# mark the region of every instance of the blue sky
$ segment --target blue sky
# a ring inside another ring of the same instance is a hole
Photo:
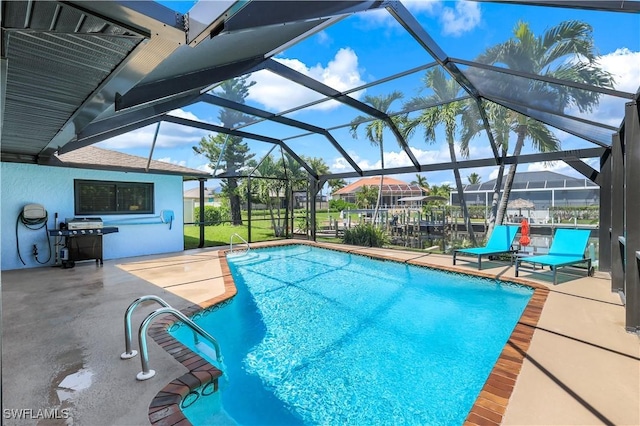
[[[488,47],[507,40],[519,19],[528,22],[536,35],[565,20],[578,19],[591,24],[602,67],[615,74],[617,90],[635,93],[640,85],[640,17],[636,14],[610,13],[487,3],[424,1],[404,2],[406,6],[445,52],[451,57],[472,60]],[[277,60],[338,90],[344,91],[432,61],[430,55],[413,40],[387,11],[380,10],[352,15],[276,55]],[[267,71],[252,74],[250,80],[258,82],[251,89],[246,104],[272,112],[281,112],[319,98],[316,93],[291,83]],[[167,123],[162,123],[153,158],[203,170],[209,170],[209,160],[194,153],[192,148],[207,132]],[[324,138],[313,136],[289,139],[304,132],[291,127],[268,123],[246,126],[245,131],[284,139],[294,150],[305,155],[323,158],[333,172],[352,171],[350,167]],[[329,101],[286,116],[325,128],[349,122],[362,113],[336,102]],[[380,167],[379,151],[365,140],[363,131],[359,132],[358,139],[353,139],[346,128],[331,132],[364,171]],[[147,157],[155,130],[154,125],[102,142],[99,146]],[[423,163],[449,162],[450,158],[442,129],[438,129],[436,143],[427,143],[418,131],[409,142],[413,153]],[[418,95],[424,71],[358,92],[349,95],[360,100],[366,95],[381,95],[396,90],[402,91],[406,99]],[[624,100],[605,96],[596,110],[580,116],[618,126],[623,115]],[[209,105],[197,104],[171,113],[179,116],[219,124],[218,109]],[[409,160],[390,134],[385,136],[385,167],[409,166]],[[533,164],[520,166],[518,170],[552,170],[575,176],[579,176],[560,161],[553,164]],[[470,158],[486,158],[492,155],[486,136],[479,136],[473,141]],[[557,130],[563,149],[592,147],[596,145]],[[423,173],[430,184],[452,183],[452,171]],[[496,167],[462,170],[463,181],[472,172],[478,173],[485,182],[496,175]],[[272,147],[268,144],[246,140],[256,157],[261,157]],[[177,11],[185,12],[194,2],[162,2]],[[391,111],[402,108],[402,100],[392,104]],[[395,176],[410,181],[415,174]],[[522,153],[533,152],[527,145]],[[597,160],[589,162],[597,169]]]

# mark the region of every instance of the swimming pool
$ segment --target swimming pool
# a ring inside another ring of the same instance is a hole
[[[183,401],[185,416],[194,424],[230,423],[249,424],[462,424],[533,292],[531,288],[392,262],[384,262],[366,257],[306,246],[294,245],[253,250],[246,256],[227,258],[239,294],[221,309],[203,313],[195,320],[219,340],[224,357],[225,373],[220,392]],[[180,341],[207,358],[207,351],[193,345],[193,335],[182,327],[172,333]]]

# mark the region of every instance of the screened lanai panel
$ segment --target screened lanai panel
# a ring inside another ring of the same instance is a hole
[[[563,144],[562,149],[573,149],[582,147],[589,148],[594,147],[593,143],[610,146],[612,135],[616,132],[612,130],[567,117],[541,111],[505,101],[500,102],[507,107],[563,131],[564,132],[557,132],[561,139],[571,140],[571,145]],[[579,137],[569,139],[568,134],[574,135]]]
[[[312,158],[314,161],[309,161],[309,165],[319,174],[327,174],[353,172],[354,169],[347,159],[343,156],[333,144],[331,140],[323,135],[315,134],[306,134],[308,135],[288,139],[284,139],[284,143],[305,159]],[[320,162],[327,166],[327,170],[318,170],[317,165]]]
[[[595,4],[595,1],[567,1],[568,7],[549,7],[538,5],[516,4],[525,2],[486,1],[434,2],[432,9],[414,14],[434,39],[446,52],[448,56],[472,61],[480,59],[480,55],[490,48],[507,41],[513,37],[516,26],[521,22],[526,24],[535,36],[542,37],[546,31],[564,22],[577,21],[588,24],[592,30],[590,34],[597,53],[605,60],[600,63],[614,66],[616,50],[625,48],[636,53],[640,48],[640,40],[637,30],[640,26],[640,15],[636,13],[622,13],[618,11],[592,10],[579,9],[583,5]],[[611,2],[611,8],[621,10],[620,6],[629,4],[629,1]],[[537,72],[529,67],[526,72]],[[445,14],[448,19],[442,19]]]
[[[373,118],[364,112],[343,103],[332,100],[309,106],[283,115],[284,117],[304,122],[316,127],[323,129],[327,129],[338,126],[347,125],[358,120],[372,120]]]
[[[276,151],[273,144],[252,139],[246,137],[244,138],[220,133],[212,137],[215,141],[213,151],[216,155],[212,156],[214,157],[213,166],[219,164],[213,176],[218,176],[222,174],[226,176],[248,176],[265,156]]]
[[[242,130],[252,133],[284,139],[294,137],[308,132],[308,130],[276,122],[266,119],[258,119],[242,126]]]
[[[450,163],[452,160],[448,142],[448,138],[443,118],[447,116],[446,111],[450,108],[457,112],[455,120],[455,130],[452,136],[456,161],[462,161],[482,159],[493,159],[494,155],[478,111],[477,104],[469,98],[465,98],[453,102],[408,113],[408,121],[418,123],[407,140],[411,151],[421,165],[429,165],[441,163]],[[476,126],[475,137],[468,142],[465,149],[461,141],[464,125],[460,115],[464,112],[477,119],[474,123]]]
[[[624,117],[624,105],[629,99],[572,87],[508,74],[500,72],[473,67],[459,66],[465,75],[483,95],[527,105],[528,107],[554,114],[565,114],[572,117],[581,118],[612,127],[618,125]]]
[[[307,67],[312,77],[332,88],[340,92],[408,70],[435,60],[410,36],[386,10],[383,8],[354,14],[347,17],[316,34],[301,41],[277,57],[281,59],[295,60]]]
[[[278,113],[313,102],[326,98],[325,96],[319,93],[276,74],[268,70],[262,70],[243,76],[246,80],[246,84],[251,85],[248,89],[248,94],[244,101],[247,105],[274,113]],[[212,93],[223,97],[223,87],[219,85],[212,89]],[[290,67],[295,67],[296,65],[280,59],[281,62]]]
[[[356,129],[357,139],[351,133],[351,126],[346,126],[330,130],[330,133],[338,142],[360,168],[365,171],[379,169],[381,168],[380,149],[378,143],[373,143],[366,137],[366,129],[367,123],[363,123]],[[383,132],[382,142],[384,163],[384,169],[413,167],[412,163],[409,157],[401,147],[393,133],[386,127]]]
[[[372,106],[382,109],[383,105],[387,107],[385,112],[390,115],[408,109],[416,109],[411,100],[418,97],[423,99],[433,95],[433,90],[425,84],[425,78],[427,70],[422,69],[407,75],[402,75],[396,78],[385,80],[377,84],[374,83],[359,91],[348,95],[351,97],[356,98]]]

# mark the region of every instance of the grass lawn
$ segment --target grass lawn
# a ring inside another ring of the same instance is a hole
[[[248,227],[245,221],[245,224],[237,226],[226,224],[205,227],[205,247],[229,245],[231,236],[236,233],[246,240],[248,240]],[[252,221],[251,237],[252,241],[263,241],[277,239],[274,235],[274,233],[270,226],[270,222]],[[185,249],[190,249],[197,248],[199,244],[200,234],[200,230],[199,226],[189,225],[184,226],[184,239]]]
[[[228,245],[233,234],[237,233],[244,239],[248,240],[248,221],[246,211],[242,211],[243,225],[237,226],[226,224],[205,227],[205,247]],[[251,238],[252,242],[273,240],[280,238],[275,237],[267,211],[253,211],[252,218]],[[200,233],[199,226],[193,225],[185,225],[184,230],[184,241],[185,249],[190,249],[197,248],[199,244],[199,237]],[[328,225],[329,215],[334,219],[339,217],[339,213],[328,213],[326,211],[317,213],[318,226]],[[300,220],[298,218],[304,214],[296,213],[296,219],[294,219],[294,228],[298,228]]]

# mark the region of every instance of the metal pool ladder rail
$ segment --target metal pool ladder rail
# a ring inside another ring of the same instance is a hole
[[[230,241],[230,253],[233,253],[234,249],[234,237],[236,237],[242,241],[246,246],[245,254],[249,252],[251,248],[249,243],[241,236],[237,233],[235,233],[231,236]]]
[[[134,350],[131,350],[131,327],[130,316],[135,307],[144,301],[151,300],[155,301],[164,306],[152,312],[143,320],[140,326],[138,336],[141,358],[142,371],[135,376],[139,380],[147,380],[155,375],[155,371],[149,368],[148,350],[146,337],[148,328],[156,317],[165,314],[171,314],[180,320],[194,332],[194,337],[197,343],[197,334],[201,335],[213,345],[215,352],[217,362],[222,365],[222,357],[219,344],[215,338],[179,311],[169,305],[162,299],[156,296],[148,295],[137,299],[130,305],[125,314],[125,340],[126,352],[121,355],[121,359],[129,359],[134,357],[138,353]]]

